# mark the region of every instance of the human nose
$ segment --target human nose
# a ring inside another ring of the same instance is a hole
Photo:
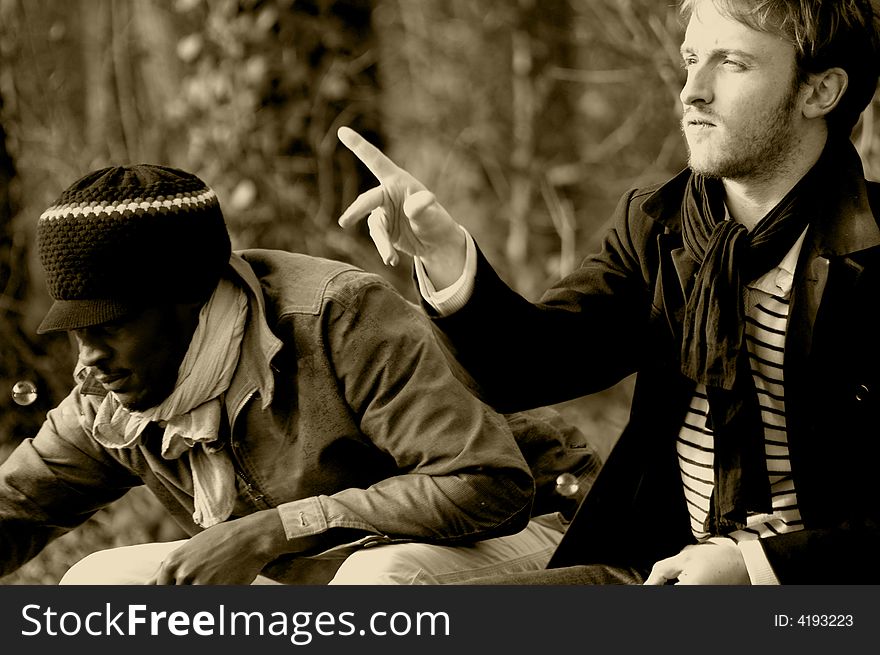
[[[79,358],[81,363],[85,366],[95,366],[100,362],[109,359],[112,354],[112,350],[105,341],[99,338],[87,330],[75,330],[74,334],[76,338],[79,350]]]
[[[712,81],[711,72],[707,66],[703,66],[699,64],[693,64],[688,68],[686,81],[680,93],[680,98],[683,105],[707,104],[712,102],[714,95],[712,87]]]

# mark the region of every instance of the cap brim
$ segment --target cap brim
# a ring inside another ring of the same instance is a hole
[[[131,305],[108,299],[90,299],[86,300],[55,300],[37,330],[37,334],[77,329],[94,326],[124,318],[134,312],[135,308]]]

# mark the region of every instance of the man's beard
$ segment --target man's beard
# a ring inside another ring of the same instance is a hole
[[[736,180],[759,180],[773,177],[779,173],[791,151],[794,140],[793,115],[797,99],[798,89],[793,87],[776,109],[767,113],[750,124],[741,127],[739,132],[735,134],[728,133],[729,138],[701,161],[695,159],[689,144],[689,166],[693,172],[709,177]],[[681,125],[684,132],[684,118]],[[748,131],[743,132],[743,127]]]

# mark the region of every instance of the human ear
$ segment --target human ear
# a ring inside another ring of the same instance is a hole
[[[834,67],[822,72],[810,75],[806,85],[806,94],[804,98],[802,108],[805,118],[820,118],[826,116],[838,105],[848,86],[848,75],[842,68]]]

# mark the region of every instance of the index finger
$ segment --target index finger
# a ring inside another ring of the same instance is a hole
[[[357,156],[379,181],[383,182],[399,170],[396,164],[383,153],[353,129],[346,127],[340,127],[337,132],[339,140]]]

